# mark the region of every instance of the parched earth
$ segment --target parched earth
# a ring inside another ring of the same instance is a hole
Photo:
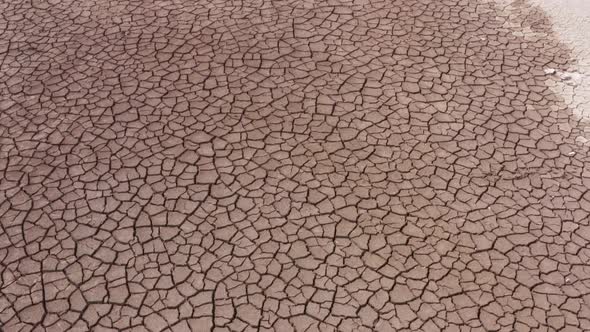
[[[567,84],[573,58],[570,51],[558,40],[545,13],[528,2],[468,0],[116,0],[1,0],[0,5],[0,331],[581,331],[590,329],[590,155],[585,120],[576,117],[567,99],[556,93],[555,82]]]

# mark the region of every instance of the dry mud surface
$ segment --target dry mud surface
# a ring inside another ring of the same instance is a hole
[[[161,0],[4,0],[0,2],[0,331],[581,331],[590,329],[590,160],[583,94],[575,93],[584,79],[576,49],[563,38],[555,18],[536,5],[544,1],[406,0],[267,0]]]

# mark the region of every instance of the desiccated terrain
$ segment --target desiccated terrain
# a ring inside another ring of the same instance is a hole
[[[556,38],[544,13],[526,2],[467,0],[170,0],[4,0],[0,2],[0,331],[21,331],[580,331],[590,329],[590,159],[584,122],[574,116],[568,102],[551,88],[552,81],[565,80],[571,61],[570,51]]]

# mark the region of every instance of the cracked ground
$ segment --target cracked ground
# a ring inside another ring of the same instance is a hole
[[[570,50],[559,41],[545,12],[525,1],[439,0],[210,0],[1,0],[0,5],[0,331],[582,331],[590,329],[590,157],[585,120],[575,116],[568,99],[556,92],[557,81],[567,81],[573,61]]]

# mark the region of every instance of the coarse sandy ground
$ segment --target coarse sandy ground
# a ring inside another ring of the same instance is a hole
[[[1,0],[0,7],[0,331],[588,331],[590,327],[590,2],[582,0],[116,0]]]

